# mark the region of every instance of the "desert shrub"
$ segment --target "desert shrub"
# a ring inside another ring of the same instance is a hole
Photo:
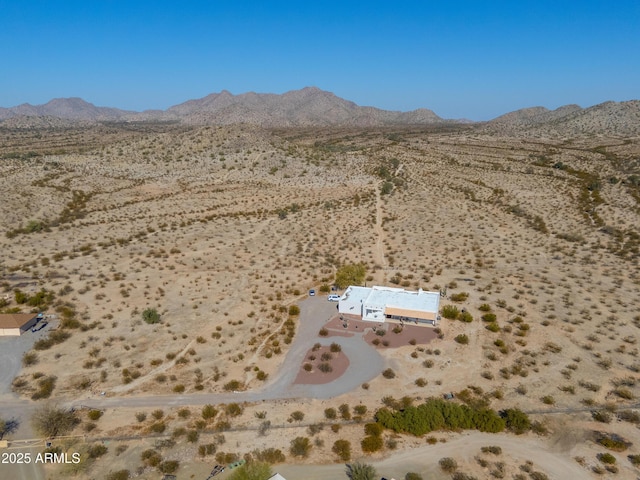
[[[516,434],[521,434],[526,432],[531,429],[531,422],[527,414],[520,410],[516,408],[507,409],[501,412],[506,424],[507,428]]]
[[[331,451],[336,454],[341,461],[349,461],[351,458],[351,445],[349,441],[340,439],[335,441]]]
[[[242,388],[242,384],[240,381],[236,380],[232,380],[228,382],[223,387],[225,391],[236,391]]]
[[[88,411],[88,416],[90,420],[96,421],[101,418],[101,417],[103,414],[103,412],[99,410],[94,410],[96,409]]]
[[[292,421],[301,422],[304,418],[305,415],[304,412],[298,410],[291,413],[291,417]]]
[[[467,292],[459,292],[461,293],[452,294],[450,297],[451,300],[455,302],[463,302],[467,300],[469,295]]]
[[[37,353],[33,352],[27,352],[23,355],[22,360],[22,365],[25,367],[31,366],[37,364],[38,360],[38,358]]]
[[[330,351],[334,353],[336,353],[341,352],[342,348],[340,345],[334,342],[330,346]]]
[[[611,450],[616,451],[623,451],[627,449],[631,444],[622,438],[616,435],[612,434],[601,434],[597,440],[599,444]]]
[[[213,443],[208,443],[210,444],[205,444],[199,445],[198,450],[198,454],[202,457],[215,454],[216,452],[216,445]]]
[[[616,462],[616,457],[609,453],[601,453],[597,455],[597,457],[602,463],[609,464],[615,464]]]
[[[361,448],[363,452],[367,453],[371,453],[379,451],[383,448],[383,440],[381,436],[377,435],[368,435],[362,439],[361,444]]]
[[[489,312],[491,311],[491,307],[489,304],[485,303],[482,303],[478,308],[480,311],[485,312]]]
[[[438,462],[440,467],[444,472],[448,473],[452,473],[456,471],[458,467],[457,463],[454,458],[448,457],[443,457]]]
[[[164,413],[162,409],[155,409],[151,414],[154,419],[159,420],[163,418],[164,417]]]
[[[228,480],[261,480],[271,478],[272,474],[272,470],[269,463],[258,461],[250,461],[236,469],[228,476]]]
[[[337,413],[336,409],[332,408],[328,408],[324,410],[324,414],[326,419],[332,420],[337,418]]]
[[[375,469],[372,465],[355,462],[357,463],[347,464],[346,467],[346,473],[347,477],[351,480],[377,480],[378,475]]]
[[[502,448],[499,446],[488,446],[484,447],[481,447],[481,451],[484,453],[490,453],[496,455],[500,455],[502,452]]]
[[[333,370],[332,366],[329,363],[323,362],[318,365],[318,370],[319,370],[324,373],[329,373],[333,371]]]
[[[473,321],[473,317],[468,311],[464,311],[459,315],[458,320],[468,323],[474,322]]]
[[[396,377],[395,372],[390,368],[386,368],[382,373],[383,377],[387,379],[392,379]]]
[[[156,450],[152,449],[147,449],[141,453],[141,459],[144,465],[152,467],[158,466],[162,461],[162,456]]]
[[[342,419],[346,420],[350,420],[351,418],[350,408],[348,404],[344,403],[346,404],[341,404],[339,407],[339,411]]]
[[[291,305],[288,310],[289,315],[292,316],[296,316],[300,314],[300,308],[296,305]]]
[[[454,320],[457,319],[460,314],[460,312],[456,306],[450,305],[445,305],[442,309],[442,316],[445,318]]]
[[[619,411],[617,414],[618,419],[631,423],[635,423],[636,424],[640,423],[640,414],[637,412],[630,410],[622,410],[624,411]]]
[[[469,343],[469,339],[467,335],[465,334],[459,334],[453,339],[458,343],[464,345],[468,344]]]
[[[124,470],[120,470],[113,472],[109,472],[105,478],[105,480],[127,480],[130,478],[130,474],[129,470],[123,469]]]
[[[364,428],[365,432],[366,435],[375,436],[380,436],[383,432],[384,428],[381,424],[377,423],[367,423]]]
[[[405,475],[405,479],[403,480],[423,480],[423,478],[420,474],[413,472],[409,472]]]
[[[297,437],[291,441],[290,447],[290,451],[291,455],[298,457],[307,457],[311,449],[311,443],[308,437]]]
[[[37,383],[38,390],[32,394],[31,398],[34,400],[49,398],[54,389],[57,378],[54,376],[45,376],[44,378],[40,378]]]
[[[178,470],[179,466],[179,461],[175,460],[168,460],[163,462],[158,465],[158,470],[163,473],[166,474],[170,474],[174,473]]]
[[[274,464],[281,463],[285,462],[286,458],[283,452],[279,449],[272,448],[268,448],[260,451],[256,450],[253,453],[253,457],[257,460],[261,462],[265,462],[270,464]]]
[[[142,313],[142,318],[146,323],[151,324],[155,324],[160,322],[160,316],[156,309],[154,308],[146,308]]]
[[[361,416],[366,414],[368,409],[366,405],[356,405],[353,410],[354,410],[354,413]]]
[[[241,415],[244,411],[243,407],[236,403],[232,403],[225,406],[225,414],[226,414],[231,417],[236,417]]]
[[[94,459],[99,457],[107,453],[108,449],[105,445],[101,444],[96,444],[88,447],[87,452],[89,458]]]
[[[154,433],[161,433],[165,432],[166,426],[165,422],[161,421],[159,422],[153,423],[149,428],[150,431]]]
[[[491,313],[486,313],[481,316],[482,321],[489,323],[495,322],[497,320],[497,316],[495,314]]]
[[[485,326],[485,328],[488,330],[494,333],[499,332],[500,330],[500,328],[498,324],[494,322],[492,322]]]
[[[329,333],[329,332],[326,328],[323,327],[319,332],[319,335],[325,337],[323,336],[327,336]]]
[[[428,383],[429,382],[425,379],[423,378],[419,378],[414,381],[415,385],[419,387],[423,387],[427,385]]]
[[[138,412],[134,415],[136,416],[136,420],[141,423],[145,421],[147,417],[147,414],[143,412]]]
[[[604,410],[598,410],[596,411],[592,411],[591,414],[593,419],[599,422],[604,423],[610,423],[612,420],[612,415],[608,412]]]

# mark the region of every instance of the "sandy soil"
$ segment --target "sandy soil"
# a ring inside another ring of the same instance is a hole
[[[0,131],[0,183],[5,193],[0,219],[1,287],[9,302],[2,309],[43,308],[58,315],[67,340],[36,352],[36,362],[20,370],[16,395],[29,400],[44,377],[55,380],[51,400],[67,404],[89,401],[107,411],[89,433],[86,418],[75,434],[141,433],[151,422],[136,423],[135,410],[165,409],[167,430],[194,426],[176,415],[181,405],[199,409],[205,402],[244,404],[245,414],[227,419],[232,426],[256,426],[260,409],[276,424],[286,424],[293,410],[305,411],[305,422],[324,422],[323,410],[345,404],[367,406],[369,420],[384,396],[422,398],[475,388],[498,410],[515,406],[528,411],[629,408],[640,396],[637,335],[640,288],[638,273],[639,197],[633,175],[638,175],[640,146],[638,138],[501,136],[462,127],[444,131],[408,129],[266,131],[251,127],[207,127],[112,125],[82,128]],[[335,313],[335,306],[321,296],[298,316],[288,310],[311,289],[330,285],[340,264],[364,262],[367,283],[445,291],[441,306],[463,308],[473,316],[472,322],[443,319],[440,338],[421,340],[407,328],[401,334],[365,335],[377,348],[363,341],[358,324],[332,326],[325,338],[317,332]],[[626,455],[637,454],[639,439],[635,422],[595,423],[586,411],[576,417],[568,413],[540,416],[558,432],[618,431],[634,445],[617,457],[618,479],[638,476]],[[325,347],[336,341],[349,362],[344,374],[326,384],[293,384],[305,357],[316,341]],[[290,439],[310,433],[302,424],[257,441],[255,431],[228,432],[225,449],[242,455],[267,441],[287,451]],[[334,462],[331,446],[338,436],[325,427],[308,463]],[[602,478],[598,456],[605,449],[586,442],[581,478]],[[17,303],[15,288],[32,297],[43,288],[55,297],[44,307]],[[85,477],[102,478],[117,457],[112,449]],[[352,441],[356,457],[363,428],[344,426],[340,433]],[[38,403],[7,398],[2,411],[25,411]],[[180,440],[181,458],[197,460],[196,446]],[[140,466],[140,451],[133,448],[123,458],[133,471]],[[142,321],[142,311],[155,307],[162,321],[152,325]],[[479,465],[464,464],[472,475],[486,475]],[[416,446],[404,438],[397,452]],[[572,449],[556,452],[571,463]],[[517,454],[504,462],[517,470]],[[535,440],[550,448],[553,436]],[[388,182],[394,186],[388,195],[379,189]],[[395,378],[379,375],[390,367]],[[560,414],[567,423],[552,422]]]

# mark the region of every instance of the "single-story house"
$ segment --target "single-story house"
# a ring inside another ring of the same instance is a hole
[[[19,336],[33,327],[38,322],[38,314],[32,313],[34,314],[0,314],[0,336]]]
[[[340,313],[360,316],[362,320],[376,322],[394,321],[400,323],[407,323],[436,325],[439,318],[439,313],[440,292],[416,291],[409,291],[399,288],[384,287],[380,286],[368,287],[349,286],[339,300],[338,309]]]
[[[278,473],[277,473],[267,479],[270,480],[286,480],[285,477],[284,477]]]

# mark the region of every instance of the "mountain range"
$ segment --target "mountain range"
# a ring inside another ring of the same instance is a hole
[[[393,111],[361,106],[315,87],[307,87],[282,94],[247,93],[234,95],[225,90],[179,104],[164,110],[150,110],[139,112],[96,106],[79,98],[59,98],[42,105],[24,104],[8,108],[0,108],[0,122],[9,125],[26,117],[38,117],[47,125],[72,122],[137,121],[170,121],[191,124],[231,124],[246,123],[265,127],[344,126],[360,127],[404,125],[433,125],[451,123],[474,123],[469,121],[444,119],[427,109],[419,109],[407,112]],[[567,105],[554,110],[538,107],[527,108],[508,113],[487,122],[477,122],[483,130],[507,133],[518,133],[524,130],[551,131],[561,134],[584,133],[610,133],[627,135],[640,133],[640,101],[633,100],[625,102],[607,102],[587,108],[576,105]]]

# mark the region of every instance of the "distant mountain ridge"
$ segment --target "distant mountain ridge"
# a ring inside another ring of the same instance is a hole
[[[389,111],[370,107],[363,107],[316,87],[306,87],[300,90],[289,91],[283,94],[262,94],[252,92],[236,95],[224,90],[219,93],[213,93],[202,98],[189,100],[165,110],[150,110],[142,112],[135,112],[106,107],[98,107],[79,98],[55,99],[43,105],[35,105],[25,104],[9,108],[0,108],[0,121],[19,116],[38,116],[55,117],[67,120],[92,121],[179,121],[191,124],[233,124],[244,123],[268,127],[311,126],[374,126],[420,124],[435,124],[454,121],[443,119],[427,108],[406,112]]]
[[[329,126],[345,126],[362,127],[404,125],[435,125],[448,123],[475,124],[467,120],[445,120],[426,108],[407,112],[391,111],[359,105],[316,87],[306,87],[281,94],[259,93],[251,92],[235,95],[226,90],[197,99],[189,100],[164,110],[151,110],[136,112],[107,107],[99,107],[79,98],[58,98],[41,105],[24,104],[9,108],[0,108],[0,121],[5,125],[65,125],[69,122],[131,121],[172,121],[190,124],[236,124],[243,123],[266,127]],[[525,131],[548,135],[593,134],[608,134],[635,135],[640,134],[640,101],[632,100],[624,102],[607,102],[584,109],[577,105],[566,105],[553,110],[542,107],[525,108],[502,115],[488,122],[477,122],[478,129],[505,134],[520,134]],[[43,117],[46,121],[35,121],[33,117]],[[56,118],[65,121],[55,123]]]
[[[498,117],[486,123],[483,128],[488,131],[517,134],[526,131],[530,133],[536,133],[554,136],[566,136],[582,134],[640,135],[640,100],[632,100],[628,101],[618,102],[609,101],[583,109],[577,105],[566,105],[554,110],[549,110],[543,107],[534,107],[517,110]]]

